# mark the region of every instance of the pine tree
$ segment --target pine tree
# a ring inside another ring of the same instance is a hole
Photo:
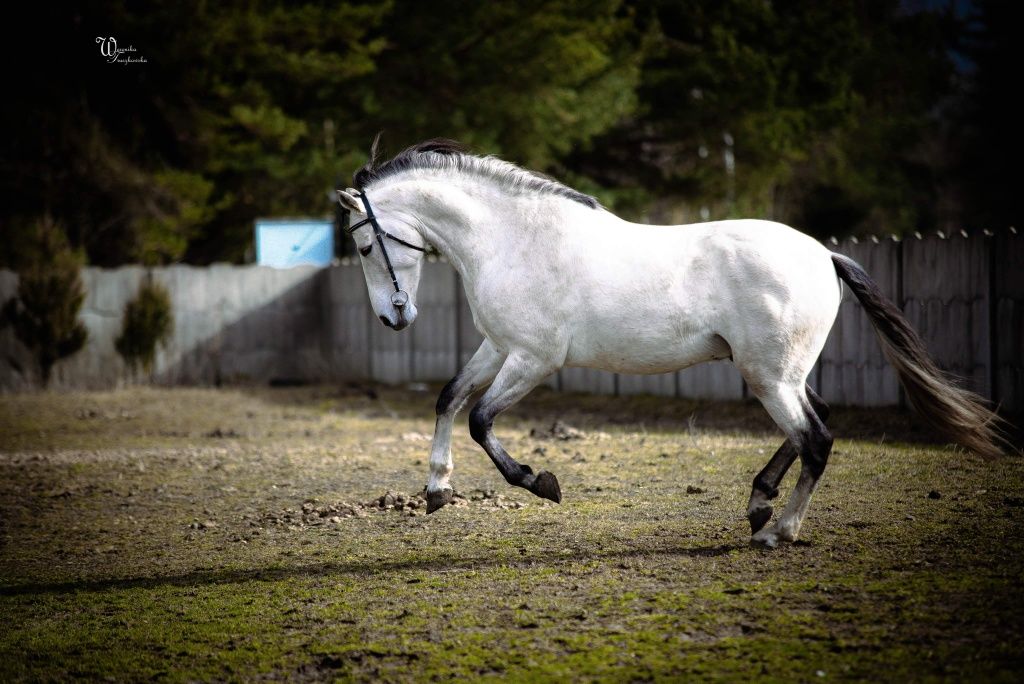
[[[63,229],[51,220],[45,219],[36,224],[24,244],[18,271],[19,280],[17,296],[8,301],[3,310],[3,324],[12,326],[16,336],[32,353],[38,365],[43,385],[49,384],[52,367],[59,360],[73,354],[83,347],[87,339],[87,331],[77,317],[85,297],[80,277],[82,257],[69,248]]]

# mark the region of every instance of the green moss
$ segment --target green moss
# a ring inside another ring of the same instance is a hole
[[[456,434],[456,486],[493,490],[526,506],[522,509],[448,508],[430,517],[382,513],[295,530],[258,521],[313,497],[324,502],[366,500],[387,490],[411,492],[422,486],[429,444],[401,435],[432,430],[431,406],[423,396],[382,390],[393,419],[376,402],[330,388],[278,391],[133,388],[122,392],[0,396],[0,467],[0,680],[104,679],[247,680],[262,678],[415,681],[492,677],[521,681],[684,679],[817,681],[819,669],[830,679],[1004,679],[1015,676],[1019,654],[1024,520],[1011,502],[1024,493],[1024,463],[1019,459],[984,462],[911,441],[897,449],[874,440],[841,440],[805,524],[802,543],[767,552],[749,547],[744,511],[751,478],[777,444],[773,435],[707,426],[694,443],[683,416],[653,436],[645,402],[637,402],[635,420],[607,430],[598,413],[578,413],[572,423],[593,434],[566,443],[530,438],[529,428],[563,417],[545,395],[509,419],[501,430],[511,451],[562,478],[564,501],[560,507],[508,488],[462,430]],[[729,405],[722,412],[734,418],[754,409]],[[239,437],[207,437],[216,427]]]

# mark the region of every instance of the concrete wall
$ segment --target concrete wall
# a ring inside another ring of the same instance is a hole
[[[457,275],[445,262],[428,258],[419,291],[419,317],[413,328],[397,334],[381,326],[370,309],[360,266],[351,260],[321,271],[312,267],[285,270],[235,266],[97,269],[84,269],[83,280],[88,293],[81,316],[91,335],[86,349],[55,366],[54,383],[66,387],[110,387],[133,380],[112,345],[120,330],[124,307],[146,276],[164,284],[171,294],[175,317],[174,337],[159,353],[150,380],[164,384],[286,380],[311,381],[363,379],[394,383],[449,380],[481,343]],[[1016,411],[1024,409],[1024,239],[1013,231],[995,236],[846,240],[828,246],[857,260],[909,317],[943,367],[965,378],[966,385]],[[872,327],[857,301],[847,293],[831,335],[809,381],[829,403],[873,406],[898,404],[903,401],[896,377],[882,356]],[[732,363],[720,362],[662,375],[630,376],[585,369],[562,369],[548,383],[561,390],[609,394],[649,393],[654,395],[738,400],[748,393]],[[0,331],[0,390],[18,390],[32,385],[32,360],[7,329]],[[0,303],[15,294],[17,279],[12,273],[0,271]]]
[[[322,287],[326,273],[310,266],[280,271],[269,267],[217,265],[209,267],[173,266],[147,270],[137,265],[115,269],[84,268],[82,275],[86,296],[80,316],[90,335],[84,349],[55,365],[51,382],[54,387],[106,388],[141,379],[130,372],[113,346],[120,333],[125,306],[148,276],[166,287],[170,293],[174,318],[174,330],[167,344],[158,350],[153,372],[146,379],[162,384],[212,384],[222,381],[265,381],[276,378],[312,379],[329,376],[331,365],[323,354],[322,318],[323,314]],[[17,390],[32,386],[37,374],[31,358],[9,329],[0,332],[0,390]],[[16,293],[17,279],[12,273],[0,271],[0,302]]]

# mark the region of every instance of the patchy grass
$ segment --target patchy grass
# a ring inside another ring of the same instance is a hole
[[[518,680],[772,679],[1017,680],[1022,663],[1024,462],[1018,455],[991,462],[920,441],[905,414],[837,409],[835,453],[798,543],[771,552],[749,547],[744,512],[751,479],[781,441],[758,407],[748,404],[702,404],[646,398],[577,397],[540,392],[499,422],[498,434],[519,460],[557,473],[565,496],[561,507],[507,487],[460,423],[455,441],[455,485],[467,498],[429,517],[408,505],[381,511],[378,497],[389,491],[413,495],[425,482],[433,397],[427,394],[355,387],[261,390],[134,389],[110,393],[28,394],[0,399],[0,680],[114,679],[119,680],[381,679],[403,681],[495,676]],[[557,418],[582,431],[582,437],[563,441],[542,436]]]

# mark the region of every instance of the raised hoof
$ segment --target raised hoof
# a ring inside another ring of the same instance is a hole
[[[773,510],[772,506],[767,506],[756,509],[752,512],[748,513],[748,518],[751,528],[752,535],[758,532],[768,523],[772,516]]]
[[[536,477],[530,488],[531,492],[542,498],[548,499],[557,503],[561,503],[561,493],[559,484],[556,477],[552,473],[545,471],[541,471]]]
[[[452,496],[452,489],[443,489],[435,492],[427,492],[427,513],[429,514],[434,512],[448,504],[451,500]]]

